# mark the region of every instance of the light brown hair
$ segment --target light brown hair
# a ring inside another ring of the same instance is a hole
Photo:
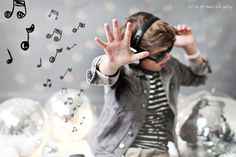
[[[139,47],[147,50],[152,47],[158,46],[159,47],[168,47],[172,46],[175,40],[175,35],[177,34],[176,30],[172,26],[165,22],[160,20],[154,22],[148,29],[141,40]],[[130,22],[132,23],[132,33],[131,40],[132,42],[136,33],[143,25],[148,19],[154,16],[154,15],[151,14],[146,12],[138,12],[128,17],[124,22],[121,28],[122,37],[123,35],[124,37],[125,28],[127,23]]]

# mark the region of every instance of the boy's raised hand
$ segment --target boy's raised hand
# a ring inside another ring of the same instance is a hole
[[[130,45],[131,35],[132,24],[129,22],[127,23],[124,37],[122,40],[122,38],[118,24],[118,21],[115,19],[114,18],[112,22],[113,26],[113,33],[111,32],[108,24],[106,22],[104,25],[105,32],[106,34],[107,42],[105,42],[96,37],[95,40],[98,45],[102,48],[103,48],[107,57],[107,58],[112,65],[118,67],[131,63],[135,62],[137,60],[147,57],[149,54],[150,53],[146,51],[135,54],[132,53],[130,49]]]
[[[189,27],[184,24],[181,25],[178,25],[173,27],[177,30],[178,34],[176,36],[176,40],[174,44],[175,46],[184,48],[185,49],[191,47],[195,47],[196,45],[194,37],[192,31],[191,27]]]

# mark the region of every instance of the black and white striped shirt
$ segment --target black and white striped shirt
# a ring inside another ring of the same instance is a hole
[[[159,73],[155,73],[146,75],[149,77],[150,84],[149,97],[147,111],[145,117],[144,123],[137,136],[131,147],[150,148],[157,148],[162,149],[167,151],[168,150],[167,146],[168,142],[171,138],[172,135],[171,130],[171,124],[172,126],[174,116],[168,104],[167,99]]]

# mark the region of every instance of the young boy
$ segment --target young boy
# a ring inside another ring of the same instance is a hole
[[[105,104],[95,127],[88,138],[88,142],[92,151],[96,157],[160,157],[169,157],[167,144],[169,140],[177,144],[175,129],[177,110],[177,98],[179,93],[180,85],[193,86],[204,84],[207,78],[210,68],[207,61],[201,57],[200,52],[197,48],[191,28],[185,25],[177,25],[175,28],[151,14],[146,12],[139,12],[128,17],[120,30],[117,19],[113,19],[113,33],[111,32],[107,22],[104,27],[106,33],[107,43],[97,38],[94,39],[100,47],[104,49],[105,55],[94,58],[91,69],[87,70],[87,82],[93,84],[104,85],[105,91]],[[188,62],[188,66],[181,63],[169,54],[173,46],[180,47],[185,50],[185,56]]]

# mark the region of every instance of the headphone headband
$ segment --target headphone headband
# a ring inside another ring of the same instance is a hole
[[[136,33],[133,40],[132,45],[132,47],[138,51],[139,49],[139,45],[141,40],[143,36],[147,30],[152,24],[158,20],[161,20],[157,17],[153,16],[154,17],[149,18],[143,25]]]

